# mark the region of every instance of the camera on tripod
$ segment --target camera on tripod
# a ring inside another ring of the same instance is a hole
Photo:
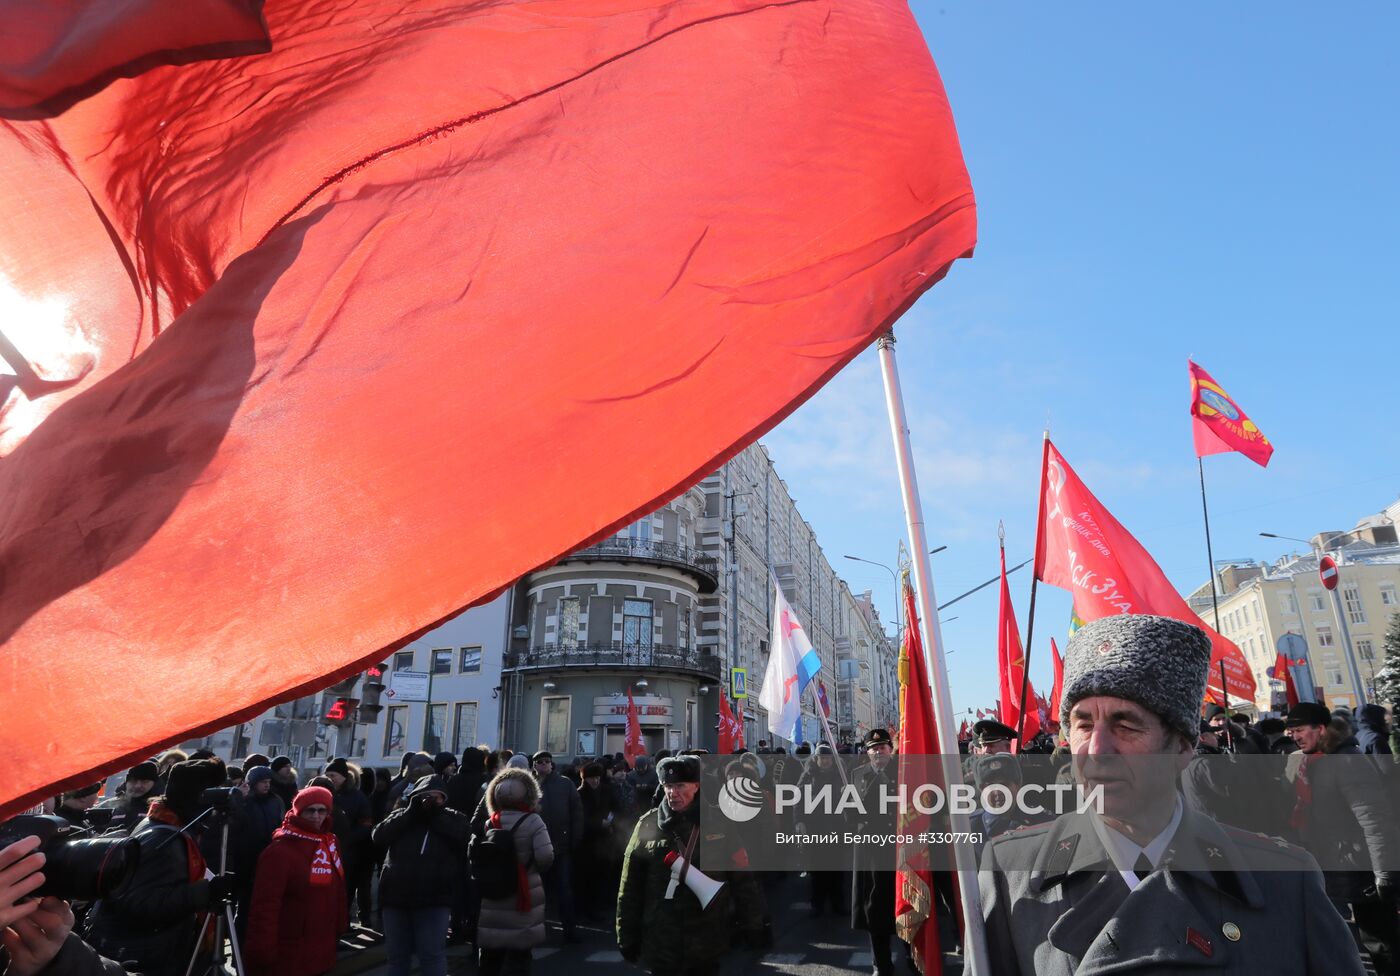
[[[41,840],[39,851],[46,856],[43,871],[45,882],[34,894],[52,895],[71,901],[89,901],[107,897],[120,890],[135,872],[140,860],[140,848],[137,841],[129,837],[100,837],[57,816],[22,815],[0,824],[0,849],[29,836],[38,836]]]

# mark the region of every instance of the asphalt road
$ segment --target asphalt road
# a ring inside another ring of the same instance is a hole
[[[868,974],[874,971],[866,933],[851,930],[848,917],[828,914],[817,918],[810,917],[806,881],[791,875],[779,878],[765,887],[773,919],[774,948],[762,954],[750,951],[730,951],[721,970],[727,976],[834,976],[838,974]],[[637,974],[643,970],[621,960],[611,928],[599,923],[582,923],[579,930],[582,940],[579,944],[563,944],[558,928],[551,923],[547,945],[535,949],[532,973],[536,976],[578,976],[582,971],[590,974]],[[386,976],[382,946],[343,955],[332,976]],[[469,949],[449,948],[449,976],[469,976],[477,971]],[[944,971],[953,976],[962,970],[957,957],[948,957]],[[896,966],[901,973],[909,972],[897,951]]]

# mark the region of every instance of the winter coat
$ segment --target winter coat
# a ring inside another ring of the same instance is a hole
[[[236,875],[249,881],[254,877],[259,857],[271,842],[273,834],[282,824],[286,811],[280,796],[270,790],[265,796],[249,792],[242,807],[243,819],[236,836],[232,858],[232,867]]]
[[[1378,704],[1370,703],[1362,706],[1358,714],[1358,722],[1357,741],[1363,753],[1373,755],[1391,755],[1391,748],[1387,740],[1389,733],[1386,724],[1384,708]]]
[[[380,878],[379,895],[381,907],[414,908],[450,906],[466,866],[466,849],[470,831],[468,815],[447,807],[439,808],[428,815],[406,806],[388,814],[371,832],[375,844],[388,850],[388,857]]]
[[[554,772],[539,783],[541,799],[539,812],[549,831],[550,840],[557,857],[565,857],[582,841],[584,830],[583,808],[576,786],[559,773]]]
[[[373,822],[369,798],[363,792],[354,778],[346,781],[339,790],[333,793],[333,823],[339,849],[347,867],[347,873],[353,870],[357,862],[371,854],[364,849],[371,844],[370,838]]]
[[[100,899],[93,907],[86,939],[102,956],[131,963],[130,970],[146,976],[182,976],[190,958],[198,930],[197,914],[209,908],[209,881],[191,879],[191,857],[195,858],[195,874],[202,874],[199,855],[187,838],[172,826],[147,819],[131,835],[141,847],[137,870],[117,897]]]
[[[338,937],[348,929],[347,900],[343,865],[338,862],[334,834],[314,834],[295,817],[288,817],[286,827],[280,829],[258,859],[253,891],[249,905],[247,934],[244,944],[250,972],[256,976],[317,976],[330,970],[336,963]]]
[[[508,830],[517,826],[514,836],[517,860],[525,866],[525,876],[528,882],[529,908],[522,912],[518,895],[503,899],[482,899],[476,941],[481,948],[526,949],[545,943],[545,896],[542,875],[549,870],[555,858],[547,826],[537,814],[507,809],[498,814],[499,826]]]
[[[154,797],[149,793],[141,797],[132,798],[123,792],[114,797],[99,802],[97,809],[112,810],[111,820],[105,832],[130,834],[145,816],[150,802]]]
[[[625,959],[639,960],[654,973],[680,973],[690,966],[716,961],[728,948],[734,935],[746,944],[759,944],[768,926],[767,907],[756,873],[745,871],[726,872],[707,870],[704,874],[724,884],[704,909],[689,886],[679,885],[671,900],[665,897],[673,873],[665,858],[672,851],[682,855],[702,816],[705,821],[705,843],[725,847],[727,821],[716,808],[700,813],[698,797],[687,812],[677,815],[665,801],[641,817],[625,852],[617,905],[616,928],[618,946]],[[735,855],[736,863],[747,863],[742,848]],[[701,845],[697,835],[695,850]]]
[[[1297,776],[1306,776],[1311,799],[1298,830],[1299,843],[1312,854],[1323,871],[1328,895],[1338,901],[1358,901],[1377,875],[1388,881],[1397,875],[1389,870],[1400,856],[1400,825],[1393,819],[1380,774],[1372,762],[1356,753],[1306,756],[1295,771],[1295,792]]]
[[[56,956],[40,972],[42,976],[126,976],[126,971],[119,962],[101,956],[75,933],[70,932],[66,937]],[[9,961],[7,952],[0,946],[0,973],[7,970]]]
[[[895,872],[882,867],[888,859],[881,854],[856,846],[852,878],[851,924],[854,929],[870,931],[878,936],[894,934],[894,910]],[[880,786],[895,789],[895,762],[892,758],[881,770],[867,762],[853,773],[853,782],[861,797],[863,809],[869,812],[863,816],[853,815],[855,822],[851,829],[855,832],[885,834],[893,832],[896,825],[893,814],[882,813]]]

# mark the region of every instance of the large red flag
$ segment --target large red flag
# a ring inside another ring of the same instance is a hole
[[[1198,457],[1221,452],[1239,452],[1262,466],[1267,466],[1274,449],[1271,443],[1231,397],[1214,380],[1207,371],[1193,362],[1188,361],[1192,392],[1191,408],[1194,445]]]
[[[733,731],[734,719],[728,702],[723,690],[721,688],[719,700],[719,716],[717,728],[718,734],[718,754],[723,755],[731,755],[734,751]]]
[[[1034,690],[1028,679],[1024,679],[1026,663],[1010,594],[1006,572],[1004,548],[1001,552],[1001,582],[998,629],[999,706],[1000,710],[999,720],[1010,728],[1018,730],[1020,738],[1012,742],[1012,751],[1018,751],[1021,743],[1031,740],[1041,730],[1038,713],[1034,705],[1024,710],[1025,714],[1022,720],[1023,704],[1021,694],[1023,678],[1027,689],[1026,700],[1034,703]]]
[[[1058,726],[1060,709],[1063,692],[1063,660],[1053,636],[1050,641],[1053,664],[1053,679],[1052,690],[1048,707],[1050,721]]]
[[[629,686],[627,693],[628,700],[624,738],[624,756],[629,768],[634,767],[636,758],[646,754],[646,748],[643,740],[640,726],[638,710]]]
[[[903,592],[906,626],[899,660],[900,720],[898,736],[898,773],[901,789],[913,787],[911,780],[921,785],[930,766],[929,757],[938,756],[940,748],[918,623],[918,614],[912,587],[905,583]],[[939,848],[924,843],[900,847],[896,877],[895,908],[896,933],[908,945],[916,967],[926,976],[943,973],[941,945],[934,902],[931,851]],[[915,836],[930,829],[929,817],[915,813],[911,807],[900,825],[899,834]]]
[[[774,425],[884,331],[974,243],[974,205],[945,96],[919,29],[903,0],[775,4],[746,0],[381,3],[289,0],[266,4],[271,53],[155,69],[112,84],[54,118],[0,127],[0,349],[15,378],[0,377],[0,641],[5,643],[2,813],[327,684],[669,499]],[[160,686],[161,708],[113,709],[110,702],[138,700]]]
[[[1253,699],[1255,692],[1254,676],[1238,647],[1209,628],[1187,605],[1146,550],[1089,491],[1053,445],[1047,440],[1041,490],[1040,513],[1035,569],[1039,580],[1072,591],[1075,616],[1084,623],[1119,613],[1155,614],[1174,618],[1206,630],[1214,645],[1207,691],[1220,696],[1220,662],[1224,661],[1232,699]]]

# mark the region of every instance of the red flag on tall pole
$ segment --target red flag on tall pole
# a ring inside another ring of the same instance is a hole
[[[937,756],[940,751],[913,590],[906,582],[903,592],[906,625],[899,660],[900,704],[900,725],[897,739],[899,784],[904,787],[911,777],[920,782],[929,762],[921,757]],[[916,966],[926,976],[943,973],[941,947],[933,895],[933,878],[930,857],[931,844],[900,846],[896,879],[895,908],[896,934],[907,943]],[[927,830],[927,817],[921,821],[901,824],[900,833],[916,835]]]
[[[627,708],[624,741],[624,755],[629,768],[634,767],[636,758],[647,753],[642,736],[638,710],[629,686],[627,693],[628,704]]]
[[[718,754],[723,755],[731,755],[734,751],[733,731],[734,719],[728,701],[722,688],[719,699],[718,744]]]
[[[1301,700],[1291,670],[1291,666],[1294,662],[1281,652],[1277,656],[1273,669],[1272,677],[1285,683],[1286,701],[1290,709],[1299,704]]]
[[[1225,452],[1239,452],[1262,466],[1267,466],[1274,449],[1269,440],[1208,372],[1194,362],[1188,361],[1192,392],[1191,408],[1194,445],[1198,458],[1206,455]]]
[[[1046,453],[1046,466],[1042,476],[1039,543],[1035,559],[1035,572],[1043,582],[1069,590],[1073,597],[1075,618],[1085,623],[1119,613],[1152,614],[1171,617],[1204,629],[1211,638],[1213,649],[1207,692],[1221,696],[1220,664],[1223,660],[1233,700],[1254,698],[1255,679],[1240,650],[1194,614],[1146,550],[1091,493],[1051,443]]]
[[[1048,705],[1050,721],[1058,725],[1061,702],[1063,694],[1063,683],[1064,673],[1063,660],[1053,636],[1050,641],[1054,673],[1051,696]]]
[[[1001,584],[998,629],[999,705],[1000,711],[999,720],[1014,730],[1020,728],[1022,740],[1029,741],[1041,730],[1037,711],[1033,706],[1026,710],[1023,727],[1021,693],[1025,668],[1025,657],[1012,604],[1006,572],[1004,547],[1001,551]],[[1034,692],[1029,682],[1025,682],[1027,690],[1026,700],[1034,702]],[[1012,751],[1019,751],[1022,741],[1012,740]]]
[[[7,756],[0,816],[350,675],[529,573],[653,510],[774,426],[873,341],[975,244],[975,207],[945,94],[917,23],[904,0],[840,0],[827,4],[710,0],[655,6],[560,0],[546,5],[288,0],[265,6],[268,53],[166,66],[116,81],[53,116],[0,129],[0,422],[0,633],[5,659],[0,755]],[[90,33],[63,75],[76,85],[142,56]],[[62,10],[106,13],[113,32],[132,27],[119,17],[172,4],[73,2]],[[163,689],[160,709],[112,710],[155,685]],[[211,40],[246,40],[246,16]],[[53,752],[55,715],[63,715],[64,748]],[[48,85],[21,108],[65,95]],[[186,36],[138,35],[180,48]],[[684,437],[637,437],[665,427]]]

